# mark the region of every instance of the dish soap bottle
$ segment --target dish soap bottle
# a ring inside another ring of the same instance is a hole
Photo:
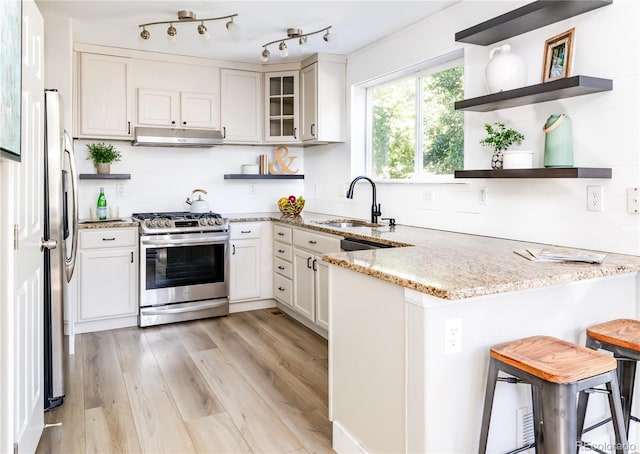
[[[106,220],[107,218],[107,203],[106,198],[104,194],[104,188],[100,186],[100,192],[99,196],[97,200],[97,209],[98,219],[101,220]]]

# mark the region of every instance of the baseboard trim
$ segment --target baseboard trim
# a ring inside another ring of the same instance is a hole
[[[353,453],[366,454],[367,452],[337,421],[333,421],[333,434],[332,447],[337,454],[346,453]]]
[[[239,302],[230,302],[229,307],[229,313],[233,313],[249,311],[261,309],[271,308],[276,306],[275,300],[271,299],[266,299],[264,300],[251,301]]]

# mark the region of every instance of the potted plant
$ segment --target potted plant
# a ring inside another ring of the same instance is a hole
[[[513,143],[521,144],[525,138],[523,134],[512,129],[506,129],[505,123],[495,122],[493,125],[489,124],[485,124],[484,126],[488,136],[480,141],[480,144],[484,146],[489,146],[493,148],[492,167],[495,171],[503,168],[503,152],[507,150]]]
[[[110,174],[110,164],[113,162],[120,161],[121,157],[121,153],[112,145],[103,143],[97,143],[87,144],[87,147],[90,153],[86,160],[93,160],[97,174]]]

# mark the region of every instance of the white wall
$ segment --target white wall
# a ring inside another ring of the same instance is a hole
[[[281,196],[302,195],[304,180],[224,180],[224,174],[241,173],[241,164],[258,164],[259,155],[265,153],[273,156],[274,146],[249,146],[227,145],[210,148],[135,147],[124,141],[109,141],[122,153],[122,160],[111,165],[111,173],[131,173],[131,180],[81,180],[79,186],[79,219],[88,218],[90,207],[96,204],[100,186],[104,187],[108,204],[119,205],[121,216],[129,216],[133,212],[168,211],[189,211],[185,200],[195,188],[201,188],[209,192],[205,197],[212,211],[226,214],[247,212],[278,211],[277,201]],[[78,173],[96,173],[92,161],[85,159],[88,155],[86,144],[94,141],[74,140]],[[300,173],[304,173],[301,148],[288,146],[291,156],[300,156],[295,162]],[[116,185],[123,185],[124,196],[117,196]]]
[[[542,167],[544,140],[542,126],[550,114],[566,112],[573,121],[575,166],[614,168],[611,180],[560,179],[528,180],[491,179],[456,180],[456,184],[378,184],[378,200],[382,205],[383,215],[395,217],[399,223],[433,228],[633,254],[640,254],[640,216],[626,213],[626,188],[640,185],[639,137],[638,130],[640,123],[639,67],[640,43],[637,21],[640,13],[636,0],[617,0],[612,5],[506,40],[528,62],[528,84],[540,83],[544,40],[572,28],[576,28],[575,62],[573,73],[614,79],[614,91],[483,113],[465,112],[465,169],[490,168],[490,151],[478,144],[484,133],[483,124],[501,120],[524,133],[526,140],[520,148],[534,150],[537,165]],[[310,210],[368,218],[370,208],[370,190],[365,183],[359,183],[354,201],[345,199],[343,189],[352,177],[364,173],[364,153],[360,95],[354,86],[397,70],[408,67],[462,47],[465,53],[465,98],[485,95],[483,74],[490,49],[503,43],[483,47],[454,42],[454,33],[529,2],[525,1],[469,1],[463,2],[349,56],[347,70],[348,89],[354,93],[351,99],[351,143],[305,149],[306,167],[305,192]],[[586,212],[586,185],[601,185],[604,189],[604,212]],[[488,204],[479,205],[479,189],[482,185],[488,187]]]

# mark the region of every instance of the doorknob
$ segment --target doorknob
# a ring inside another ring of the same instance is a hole
[[[45,240],[41,237],[40,250],[42,252],[45,248],[49,250],[55,249],[57,246],[57,240],[53,239]]]

